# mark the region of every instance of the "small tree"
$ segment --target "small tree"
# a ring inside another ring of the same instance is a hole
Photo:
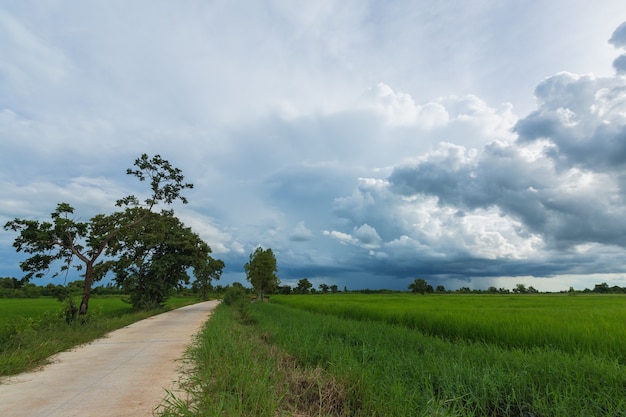
[[[200,297],[205,301],[208,297],[208,292],[212,286],[212,280],[219,280],[225,265],[222,260],[217,260],[208,255],[205,259],[201,259],[195,264],[193,273],[195,278],[194,286],[198,291]]]
[[[308,294],[311,290],[313,286],[307,278],[304,278],[299,280],[297,285],[294,291],[295,292],[299,294]]]
[[[427,283],[424,279],[415,279],[413,283],[411,283],[408,287],[412,292],[417,293],[424,294],[428,292],[432,294],[433,290],[432,286]]]
[[[278,293],[284,295],[288,295],[292,293],[292,289],[291,286],[287,285],[283,285],[285,286],[279,286],[278,289]]]
[[[249,262],[244,265],[244,269],[246,273],[247,280],[251,283],[257,294],[259,300],[262,301],[265,293],[275,290],[279,286],[280,281],[277,275],[277,264],[276,259],[271,248],[265,250],[260,246],[249,256]]]
[[[594,288],[592,291],[592,292],[601,293],[608,293],[610,292],[610,288],[608,284],[605,282],[604,282],[600,284],[595,284]]]
[[[513,290],[513,293],[520,294],[524,294],[528,293],[528,289],[527,289],[525,284],[519,283],[518,283]]]

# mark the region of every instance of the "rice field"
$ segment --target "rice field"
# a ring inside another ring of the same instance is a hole
[[[624,364],[626,360],[626,295],[578,295],[572,296],[563,294],[515,295],[493,295],[459,294],[431,295],[397,294],[375,295],[353,294],[327,294],[323,295],[308,295],[272,296],[271,302],[307,311],[362,321],[375,321],[401,325],[421,332],[427,335],[441,337],[450,340],[460,339],[493,344],[503,347],[518,348],[551,347],[570,353],[581,352],[613,358]]]
[[[456,416],[529,417],[626,416],[626,368],[620,336],[624,343],[624,296],[494,295],[327,294],[272,296],[269,303],[254,303],[245,308],[220,305],[189,353],[197,369],[188,384],[191,403],[174,398],[164,416],[305,416]]]

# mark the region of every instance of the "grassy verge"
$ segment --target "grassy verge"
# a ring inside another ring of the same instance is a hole
[[[348,394],[332,375],[321,367],[313,366],[303,366],[292,356],[268,342],[269,333],[261,332],[253,323],[255,319],[247,313],[243,315],[236,309],[222,304],[215,310],[195,343],[187,352],[189,361],[195,369],[184,383],[184,387],[188,392],[190,400],[187,401],[171,396],[161,416],[334,416],[347,415],[345,403]]]
[[[140,312],[135,312],[117,297],[91,299],[89,312],[84,318],[80,318],[69,324],[62,318],[62,305],[53,299],[0,300],[5,316],[0,325],[0,376],[11,375],[38,367],[46,363],[50,356],[78,345],[86,343],[103,336],[107,333],[153,315],[178,307],[196,302],[195,298],[171,298],[164,309]]]
[[[581,352],[573,353],[547,347],[511,348],[459,339],[454,341],[425,335],[402,325],[348,319],[312,313],[274,304],[261,303],[252,305],[244,320],[236,320],[236,311],[224,306],[219,307],[189,353],[197,370],[187,383],[192,400],[188,402],[172,399],[165,416],[278,416],[282,415],[383,416],[508,416],[522,417],[590,415],[617,416],[626,414],[626,368],[616,360]]]

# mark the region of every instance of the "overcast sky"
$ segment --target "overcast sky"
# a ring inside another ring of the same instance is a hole
[[[19,218],[46,219],[60,201],[75,206],[80,219],[114,211],[115,200],[130,193],[143,193],[142,184],[124,174],[141,153],[159,154],[179,168],[196,187],[187,193],[190,204],[174,207],[180,218],[210,244],[215,255],[227,263],[223,284],[245,280],[243,265],[257,244],[276,252],[281,281],[293,285],[301,278],[349,288],[405,288],[417,276],[445,288],[530,285],[542,290],[582,289],[603,281],[626,287],[626,24],[626,2],[611,0],[352,1],[236,0],[54,1],[0,0],[0,223]],[[0,276],[22,276],[17,263],[26,257],[12,249],[14,234],[1,230],[0,235]]]

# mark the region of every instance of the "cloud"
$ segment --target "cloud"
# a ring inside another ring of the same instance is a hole
[[[389,176],[381,178],[362,178],[357,189],[350,195],[335,199],[334,213],[346,222],[344,230],[325,234],[357,247],[354,230],[364,223],[375,229],[381,238],[375,251],[363,249],[360,253],[353,253],[368,269],[397,276],[413,273],[440,279],[488,276],[542,275],[623,271],[625,267],[618,254],[626,250],[626,228],[621,220],[626,216],[626,177],[623,172],[626,159],[626,83],[623,77],[599,77],[561,72],[542,81],[535,90],[537,109],[515,123],[509,135],[483,136],[487,143],[477,149],[443,141],[428,152],[394,165]],[[448,126],[456,122],[471,127],[474,115],[479,115],[481,123],[492,118],[491,132],[498,132],[498,124],[505,126],[511,121],[505,114],[492,111],[478,99],[470,97],[447,102]],[[404,97],[402,103],[411,105],[411,101]],[[352,224],[353,233],[346,232]]]
[[[313,239],[313,234],[305,225],[304,221],[300,221],[293,230],[289,237],[290,241],[301,242],[309,241]]]
[[[71,65],[62,51],[50,44],[32,31],[13,15],[7,13],[0,9],[0,31],[5,39],[3,43],[4,54],[0,59],[0,71],[10,83],[2,83],[3,91],[8,93],[12,92],[11,96],[20,95],[33,95],[38,93],[33,87],[43,82],[48,83],[59,84],[65,81],[71,71]]]
[[[623,54],[614,60],[613,65],[618,75],[622,75],[626,74],[626,54]]]
[[[617,48],[626,48],[626,21],[617,27],[608,42]]]
[[[575,165],[585,169],[598,170],[613,170],[623,166],[626,162],[626,144],[623,140],[626,129],[626,79],[619,77],[598,79],[592,76],[579,76],[568,73],[560,73],[543,81],[535,91],[540,107],[524,119],[519,121],[515,128],[521,143],[545,139],[551,144],[550,155],[554,160],[567,166]]]
[[[364,224],[359,227],[355,229],[353,235],[356,240],[366,248],[374,248],[378,247],[381,239],[377,232],[375,228],[367,224]]]
[[[388,124],[397,126],[408,125],[418,125],[423,128],[428,129],[439,126],[444,125],[448,122],[449,116],[445,108],[441,105],[437,103],[428,103],[422,106],[416,104],[412,97],[406,93],[394,91],[391,87],[383,83],[378,83],[377,85],[369,89],[366,94],[362,97],[360,105],[363,109],[369,110],[383,117]]]
[[[60,200],[75,205],[82,218],[110,210],[117,197],[143,192],[142,186],[123,174],[140,153],[159,154],[180,168],[196,187],[188,193],[190,205],[175,208],[184,222],[198,232],[228,264],[225,275],[240,279],[247,256],[258,244],[275,249],[283,279],[343,280],[350,287],[406,287],[402,281],[418,275],[464,282],[472,277],[520,276],[623,271],[624,231],[619,218],[624,215],[626,103],[623,57],[616,60],[610,77],[614,51],[605,41],[625,10],[623,3],[605,0],[571,9],[563,0],[527,8],[483,2],[416,7],[412,2],[316,2],[300,7],[284,1],[256,2],[243,13],[238,2],[175,3],[160,1],[131,3],[113,0],[101,6],[78,2],[41,4],[17,2],[0,6],[0,151],[0,217],[46,217]],[[623,24],[612,34],[610,43],[621,49],[625,46]],[[14,250],[7,243],[0,248],[0,259],[14,259]]]
[[[375,228],[367,224],[362,225],[354,228],[351,233],[346,233],[338,231],[329,231],[327,230],[323,231],[323,235],[333,238],[343,244],[348,244],[367,249],[377,249],[380,245],[381,239]]]

